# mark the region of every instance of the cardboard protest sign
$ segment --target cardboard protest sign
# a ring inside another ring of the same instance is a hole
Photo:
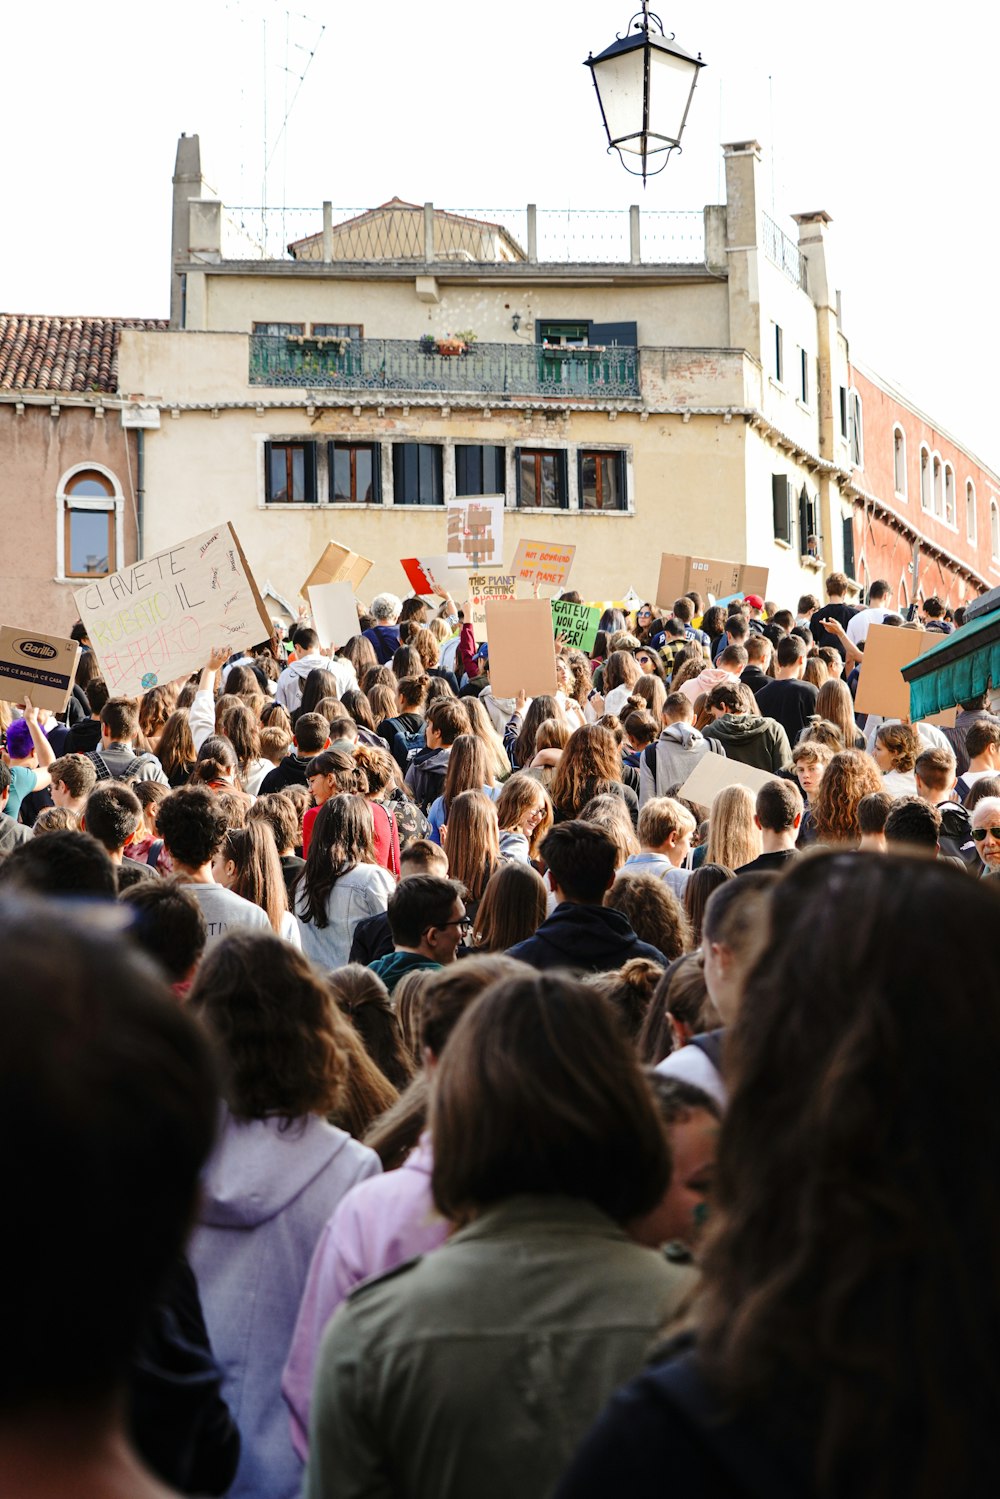
[[[762,785],[779,778],[768,772],[719,754],[709,753],[702,756],[682,787],[679,794],[686,799],[710,808],[719,792],[729,786],[742,785],[748,788],[755,797]]]
[[[550,604],[554,634],[562,636],[565,644],[570,647],[577,648],[589,654],[593,650],[602,613],[601,609],[588,605],[553,600]]]
[[[457,497],[447,501],[447,554],[450,567],[472,567],[478,570],[503,566],[503,540],[504,496],[500,495]]]
[[[451,569],[446,554],[433,557],[399,559],[413,593],[425,597],[442,597],[447,593],[454,598],[463,596],[469,586],[466,570]]]
[[[0,631],[0,700],[22,704],[27,694],[35,706],[57,713],[64,711],[71,692],[80,654],[79,643],[60,637],[52,637],[4,626]]]
[[[550,586],[560,591],[565,588],[573,564],[576,546],[523,540],[518,543],[510,571],[520,580],[535,586]]]
[[[325,584],[311,584],[309,595],[314,624],[323,646],[335,649],[341,647],[350,639],[360,633],[359,619],[353,590],[347,581]]]
[[[111,695],[137,696],[157,685],[189,674],[204,664],[212,647],[226,643],[236,650],[270,638],[272,625],[231,523],[226,523],[76,591],[74,597]]]
[[[300,590],[303,596],[311,602],[309,589],[314,584],[347,582],[356,592],[373,565],[372,561],[335,542],[330,542]]]
[[[655,601],[660,610],[671,610],[675,600],[694,589],[704,598],[710,594],[715,598],[743,596],[749,592],[765,598],[768,579],[768,569],[741,563],[720,561],[699,557],[664,553],[662,557]]]
[[[891,719],[909,720],[910,688],[902,676],[902,667],[941,642],[943,636],[939,632],[919,631],[879,624],[870,626],[867,634],[855,701],[855,710]],[[954,727],[957,709],[952,708],[923,721],[939,726]]]
[[[494,696],[514,698],[521,689],[530,697],[556,693],[557,685],[552,618],[549,603],[544,600],[514,600],[506,601],[488,600],[486,604],[487,625],[489,633],[489,660],[490,682]]]
[[[477,644],[488,640],[488,630],[486,610],[487,601],[499,603],[512,601],[515,597],[517,580],[513,574],[498,574],[470,574],[468,578],[469,596],[464,610],[466,623],[471,624]]]

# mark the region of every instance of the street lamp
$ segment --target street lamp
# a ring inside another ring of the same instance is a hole
[[[672,151],[678,149],[700,69],[705,65],[699,55],[696,59],[676,45],[674,34],[665,35],[661,18],[649,10],[648,0],[643,0],[642,9],[630,19],[628,30],[596,57],[592,53],[584,64],[590,68],[610,148],[617,151],[626,170],[645,179],[663,170]],[[649,157],[664,155],[662,165],[650,168]],[[630,166],[627,157],[639,157],[642,166]]]

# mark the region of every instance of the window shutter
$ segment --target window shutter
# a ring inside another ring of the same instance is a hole
[[[803,484],[799,497],[798,505],[799,513],[800,553],[803,557],[809,555],[809,537],[811,530],[810,520],[811,516],[807,487]]]
[[[308,502],[315,502],[317,498],[317,465],[316,442],[304,443],[304,499]]]
[[[790,500],[790,488],[787,474],[772,474],[773,529],[775,538],[791,545],[792,539],[792,518]]]
[[[519,508],[522,501],[522,470],[521,449],[516,447],[514,452],[515,468],[516,492],[516,503]]]
[[[561,450],[556,454],[557,484],[557,504],[562,508],[568,508],[568,456],[566,450]]]
[[[272,472],[272,466],[271,462],[272,456],[273,443],[265,440],[264,449],[265,479],[265,501],[270,502],[273,497],[272,480],[271,476]]]
[[[589,337],[592,344],[609,346],[616,345],[632,348],[638,345],[636,322],[615,322],[605,324],[591,323]]]
[[[381,445],[377,443],[372,443],[372,502],[381,504],[382,500],[382,464]]]
[[[617,470],[618,482],[619,504],[618,508],[624,512],[628,507],[626,454],[622,451],[616,455],[615,461]]]
[[[853,516],[843,517],[843,543],[844,571],[849,578],[855,578],[855,555],[853,521]]]

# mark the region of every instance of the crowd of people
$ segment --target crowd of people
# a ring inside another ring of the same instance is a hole
[[[862,609],[837,573],[793,610],[752,595],[720,607],[692,592],[665,608],[606,609],[592,653],[556,644],[556,692],[532,699],[493,692],[488,650],[452,601],[377,595],[347,642],[322,643],[308,619],[241,654],[212,648],[200,672],[133,698],[111,696],[88,638],[65,713],[0,703],[0,875],[5,997],[0,1009],[0,1108],[8,1125],[12,1257],[3,1300],[7,1371],[0,1381],[0,1486],[15,1499],[234,1495],[236,1499],[489,1499],[608,1496],[984,1496],[996,1492],[1000,1457],[990,1433],[1000,1300],[991,1233],[996,1194],[975,1161],[992,1137],[986,1081],[1000,1064],[1000,1029],[989,976],[1000,909],[1000,721],[986,696],[961,704],[953,728],[864,716],[853,700],[870,624],[910,628],[877,582]],[[735,775],[706,807],[684,793],[704,757],[768,773],[754,793]],[[924,626],[947,632],[954,620],[934,598],[921,605]]]

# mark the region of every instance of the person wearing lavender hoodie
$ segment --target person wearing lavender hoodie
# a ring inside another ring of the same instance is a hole
[[[349,1188],[381,1171],[378,1156],[326,1121],[338,1106],[349,1060],[340,1039],[343,1023],[327,989],[304,956],[272,934],[235,930],[224,937],[204,958],[188,1002],[216,1041],[226,1085],[219,1141],[203,1177],[201,1210],[189,1251],[214,1352],[223,1372],[223,1395],[242,1435],[241,1457],[229,1499],[296,1499],[302,1480],[302,1466],[291,1444],[279,1385],[312,1255],[329,1217]]]
[[[288,1406],[292,1444],[304,1462],[308,1455],[308,1427],[313,1382],[322,1335],[337,1308],[356,1287],[442,1246],[452,1229],[436,1208],[431,1191],[433,1153],[430,1136],[425,1132],[400,1168],[359,1183],[341,1201],[324,1228],[312,1261],[282,1381],[282,1393]],[[449,1035],[466,1009],[492,982],[525,974],[526,966],[500,954],[472,956],[436,975],[424,996],[421,1037],[426,1071],[432,1072]]]

